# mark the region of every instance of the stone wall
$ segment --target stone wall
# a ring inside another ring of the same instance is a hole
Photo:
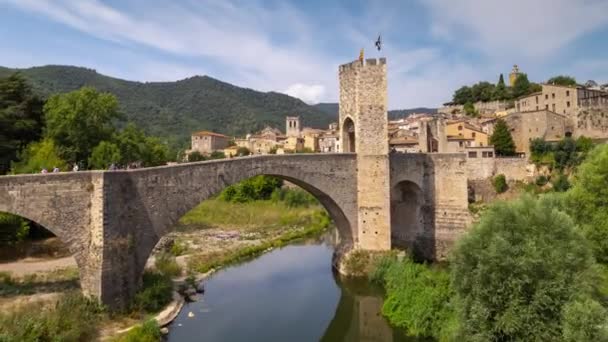
[[[463,234],[471,220],[468,210],[466,160],[464,154],[391,154],[391,183],[392,213],[394,238],[398,238],[399,232],[404,229],[406,246],[425,259],[445,259],[449,250],[457,238]],[[420,211],[420,226],[399,227],[398,219],[400,206],[398,188],[405,183],[411,183],[419,189],[423,195]]]
[[[339,67],[340,90],[340,104],[339,108],[340,126],[343,147],[348,145],[352,135],[347,132],[348,126],[344,123],[351,120],[354,124],[354,147],[357,154],[357,169],[358,241],[358,247],[370,250],[390,250],[390,200],[388,147],[387,88],[386,60],[382,58],[355,61]]]
[[[500,158],[467,158],[466,165],[467,180],[482,180],[494,177],[499,174],[504,174],[507,180],[512,181],[527,181],[533,179],[535,176],[535,166],[529,163],[527,158],[521,158],[517,157],[507,158],[502,157]]]

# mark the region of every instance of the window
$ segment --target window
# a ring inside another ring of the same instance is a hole
[[[529,132],[531,132],[531,128],[530,127]]]
[[[546,94],[545,95],[545,99],[548,99],[548,96],[550,95]]]
[[[570,94],[569,90],[566,91],[566,96],[569,96]]]
[[[476,133],[474,132],[472,132],[472,137],[475,138],[476,137]]]
[[[539,110],[539,106],[537,104],[536,108],[537,112]]]
[[[549,105],[547,104],[546,103],[546,108],[544,109],[548,110],[549,109]]]
[[[554,104],[552,104],[552,111],[555,112],[556,110],[556,105]]]
[[[552,93],[552,99],[555,99],[555,93]]]
[[[536,104],[540,103],[539,102],[538,96],[536,96]]]
[[[483,152],[482,153],[482,158],[492,158],[493,156],[493,152],[491,151],[485,151]]]
[[[471,158],[477,158],[477,152],[475,151],[471,151],[469,152],[468,153],[468,157]]]
[[[459,143],[459,147],[463,147],[463,143],[461,140]]]
[[[567,106],[569,109],[570,105],[570,101],[567,101]]]
[[[458,130],[463,130],[463,126],[459,125],[458,128]]]

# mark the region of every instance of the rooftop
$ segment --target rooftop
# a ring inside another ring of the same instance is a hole
[[[211,131],[207,131],[203,130],[204,131],[200,131],[192,133],[192,136],[212,136],[219,137],[228,138],[230,137],[219,133],[216,133]]]

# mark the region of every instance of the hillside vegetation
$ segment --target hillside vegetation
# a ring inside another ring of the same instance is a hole
[[[263,128],[266,125],[283,128],[286,115],[300,115],[304,125],[320,128],[324,128],[335,119],[324,112],[288,95],[272,92],[266,93],[239,87],[205,76],[197,76],[174,82],[158,82],[144,83],[123,80],[102,75],[91,69],[69,66],[44,66],[18,70],[0,67],[0,78],[7,77],[16,71],[20,72],[30,81],[35,92],[46,99],[52,94],[70,92],[85,86],[91,86],[101,91],[113,93],[117,97],[126,120],[133,122],[149,134],[162,137],[174,143],[185,144],[188,140],[190,132],[197,130],[211,130],[230,135],[240,135]]]

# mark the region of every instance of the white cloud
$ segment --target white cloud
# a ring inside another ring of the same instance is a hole
[[[321,102],[322,99],[325,92],[325,86],[318,84],[310,85],[297,83],[288,87],[284,92],[284,93],[289,95],[300,99],[309,104],[315,104]]]
[[[608,24],[608,1],[598,0],[575,1],[571,0],[513,0],[509,1],[499,0],[421,0],[420,3],[428,7],[433,17],[432,31],[438,38],[450,38],[455,41],[462,42],[491,56],[517,56],[542,58],[550,55],[582,35]]]

